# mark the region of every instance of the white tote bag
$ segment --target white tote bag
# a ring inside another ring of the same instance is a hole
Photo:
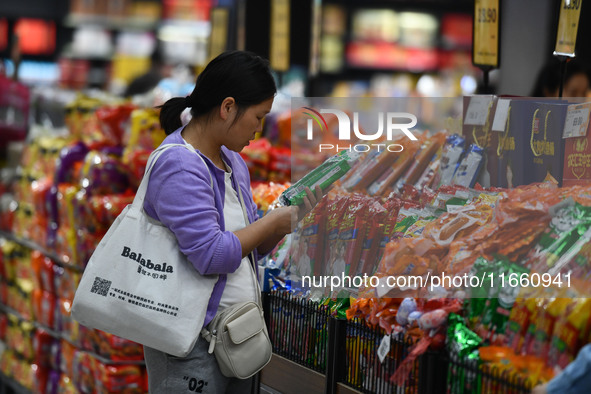
[[[160,147],[151,154],[144,176],[132,204],[128,205],[116,219],[91,256],[76,292],[72,308],[72,315],[80,324],[119,336],[178,357],[184,357],[193,349],[204,323],[208,303],[214,286],[218,279],[218,275],[205,276],[198,273],[179,248],[176,238],[169,229],[145,214],[143,204],[152,167],[162,152],[173,146],[185,146],[203,159],[191,146],[180,144],[168,144]],[[214,182],[210,175],[211,187]]]

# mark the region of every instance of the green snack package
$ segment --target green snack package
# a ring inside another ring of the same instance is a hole
[[[465,325],[462,317],[451,312],[448,318],[448,350],[452,361],[448,369],[448,380],[449,384],[448,391],[449,394],[456,394],[481,393],[481,380],[478,373],[479,357],[478,349],[482,343],[482,339]]]
[[[507,322],[516,299],[521,289],[520,280],[522,274],[527,274],[530,270],[507,260],[503,255],[496,262],[498,265],[498,270],[495,277],[495,285],[486,301],[484,310],[482,312],[482,318],[481,322],[486,331],[485,339],[493,343],[499,342],[498,334],[504,335]],[[479,331],[482,336],[484,334]]]
[[[591,207],[586,207],[580,204],[576,203],[571,199],[568,199],[550,208],[549,212],[552,218],[547,228],[541,236],[536,246],[529,252],[525,258],[524,265],[533,272],[545,273],[554,266],[557,261],[570,250],[591,226]]]
[[[483,257],[479,257],[474,263],[469,275],[478,277],[482,282],[479,287],[469,287],[469,298],[467,301],[467,316],[472,327],[482,320],[484,312],[490,297],[495,295],[496,291],[495,287],[497,286],[496,279],[498,275],[500,267],[500,262],[496,260],[491,262]]]
[[[326,160],[320,165],[293,184],[280,195],[279,199],[282,204],[287,206],[292,205],[299,205],[303,203],[303,200],[306,195],[305,188],[307,187],[313,192],[316,186],[319,185],[323,191],[326,189],[350,170],[354,162],[359,158],[360,154],[356,152],[351,152],[344,150]]]
[[[329,305],[330,311],[332,316],[337,317],[335,318],[346,320],[346,312],[348,308],[349,310],[350,304],[350,300],[348,292],[339,292],[337,298],[330,299]]]

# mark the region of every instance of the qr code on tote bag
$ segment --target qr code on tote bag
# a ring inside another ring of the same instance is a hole
[[[106,297],[107,296],[111,286],[112,282],[109,280],[104,279],[97,276],[95,279],[90,292],[95,293]]]

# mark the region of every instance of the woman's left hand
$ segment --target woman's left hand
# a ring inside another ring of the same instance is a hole
[[[320,186],[316,185],[314,194],[307,186],[305,189],[306,195],[303,200],[303,204],[299,205],[298,216],[298,222],[302,220],[317,204],[321,200],[323,196],[323,192]]]

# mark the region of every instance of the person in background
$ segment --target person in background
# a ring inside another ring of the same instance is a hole
[[[198,76],[193,91],[189,96],[172,98],[161,106],[160,121],[167,136],[162,144],[181,144],[192,148],[172,147],[163,153],[153,167],[144,203],[145,213],[168,227],[176,237],[180,249],[201,275],[220,275],[210,298],[194,302],[207,304],[205,325],[209,324],[217,313],[237,303],[257,300],[256,279],[251,269],[250,253],[254,253],[254,259],[270,251],[284,236],[292,231],[293,221],[302,219],[322,197],[322,190],[318,187],[313,194],[307,187],[303,205],[275,208],[259,219],[252,195],[248,168],[239,153],[261,131],[264,118],[270,112],[276,92],[276,86],[267,61],[249,52],[228,51],[213,59]],[[201,338],[186,358],[176,357],[148,347],[143,347],[148,376],[149,392],[153,394],[191,393],[187,378],[194,378],[202,383],[202,393],[227,393],[246,394],[251,392],[252,379],[229,378],[222,375],[215,356],[208,353],[208,343]],[[191,120],[184,126],[179,116],[187,108],[191,108]]]
[[[532,390],[532,394],[580,394],[591,393],[591,344],[586,344],[579,352],[575,360],[568,365],[564,370],[553,379],[546,384],[537,386]]]
[[[590,86],[590,80],[589,71],[584,64],[575,59],[567,61],[563,89],[562,97],[588,97]],[[534,97],[558,97],[559,93],[561,73],[561,66],[560,61],[556,58],[552,58],[546,64],[539,73],[531,96]]]
[[[132,80],[125,90],[123,94],[124,97],[130,97],[136,95],[144,94],[149,92],[156,88],[161,80],[167,76],[168,72],[166,71],[167,67],[163,60],[161,52],[161,45],[156,45],[155,49],[154,49],[150,58],[150,67],[148,71]]]

